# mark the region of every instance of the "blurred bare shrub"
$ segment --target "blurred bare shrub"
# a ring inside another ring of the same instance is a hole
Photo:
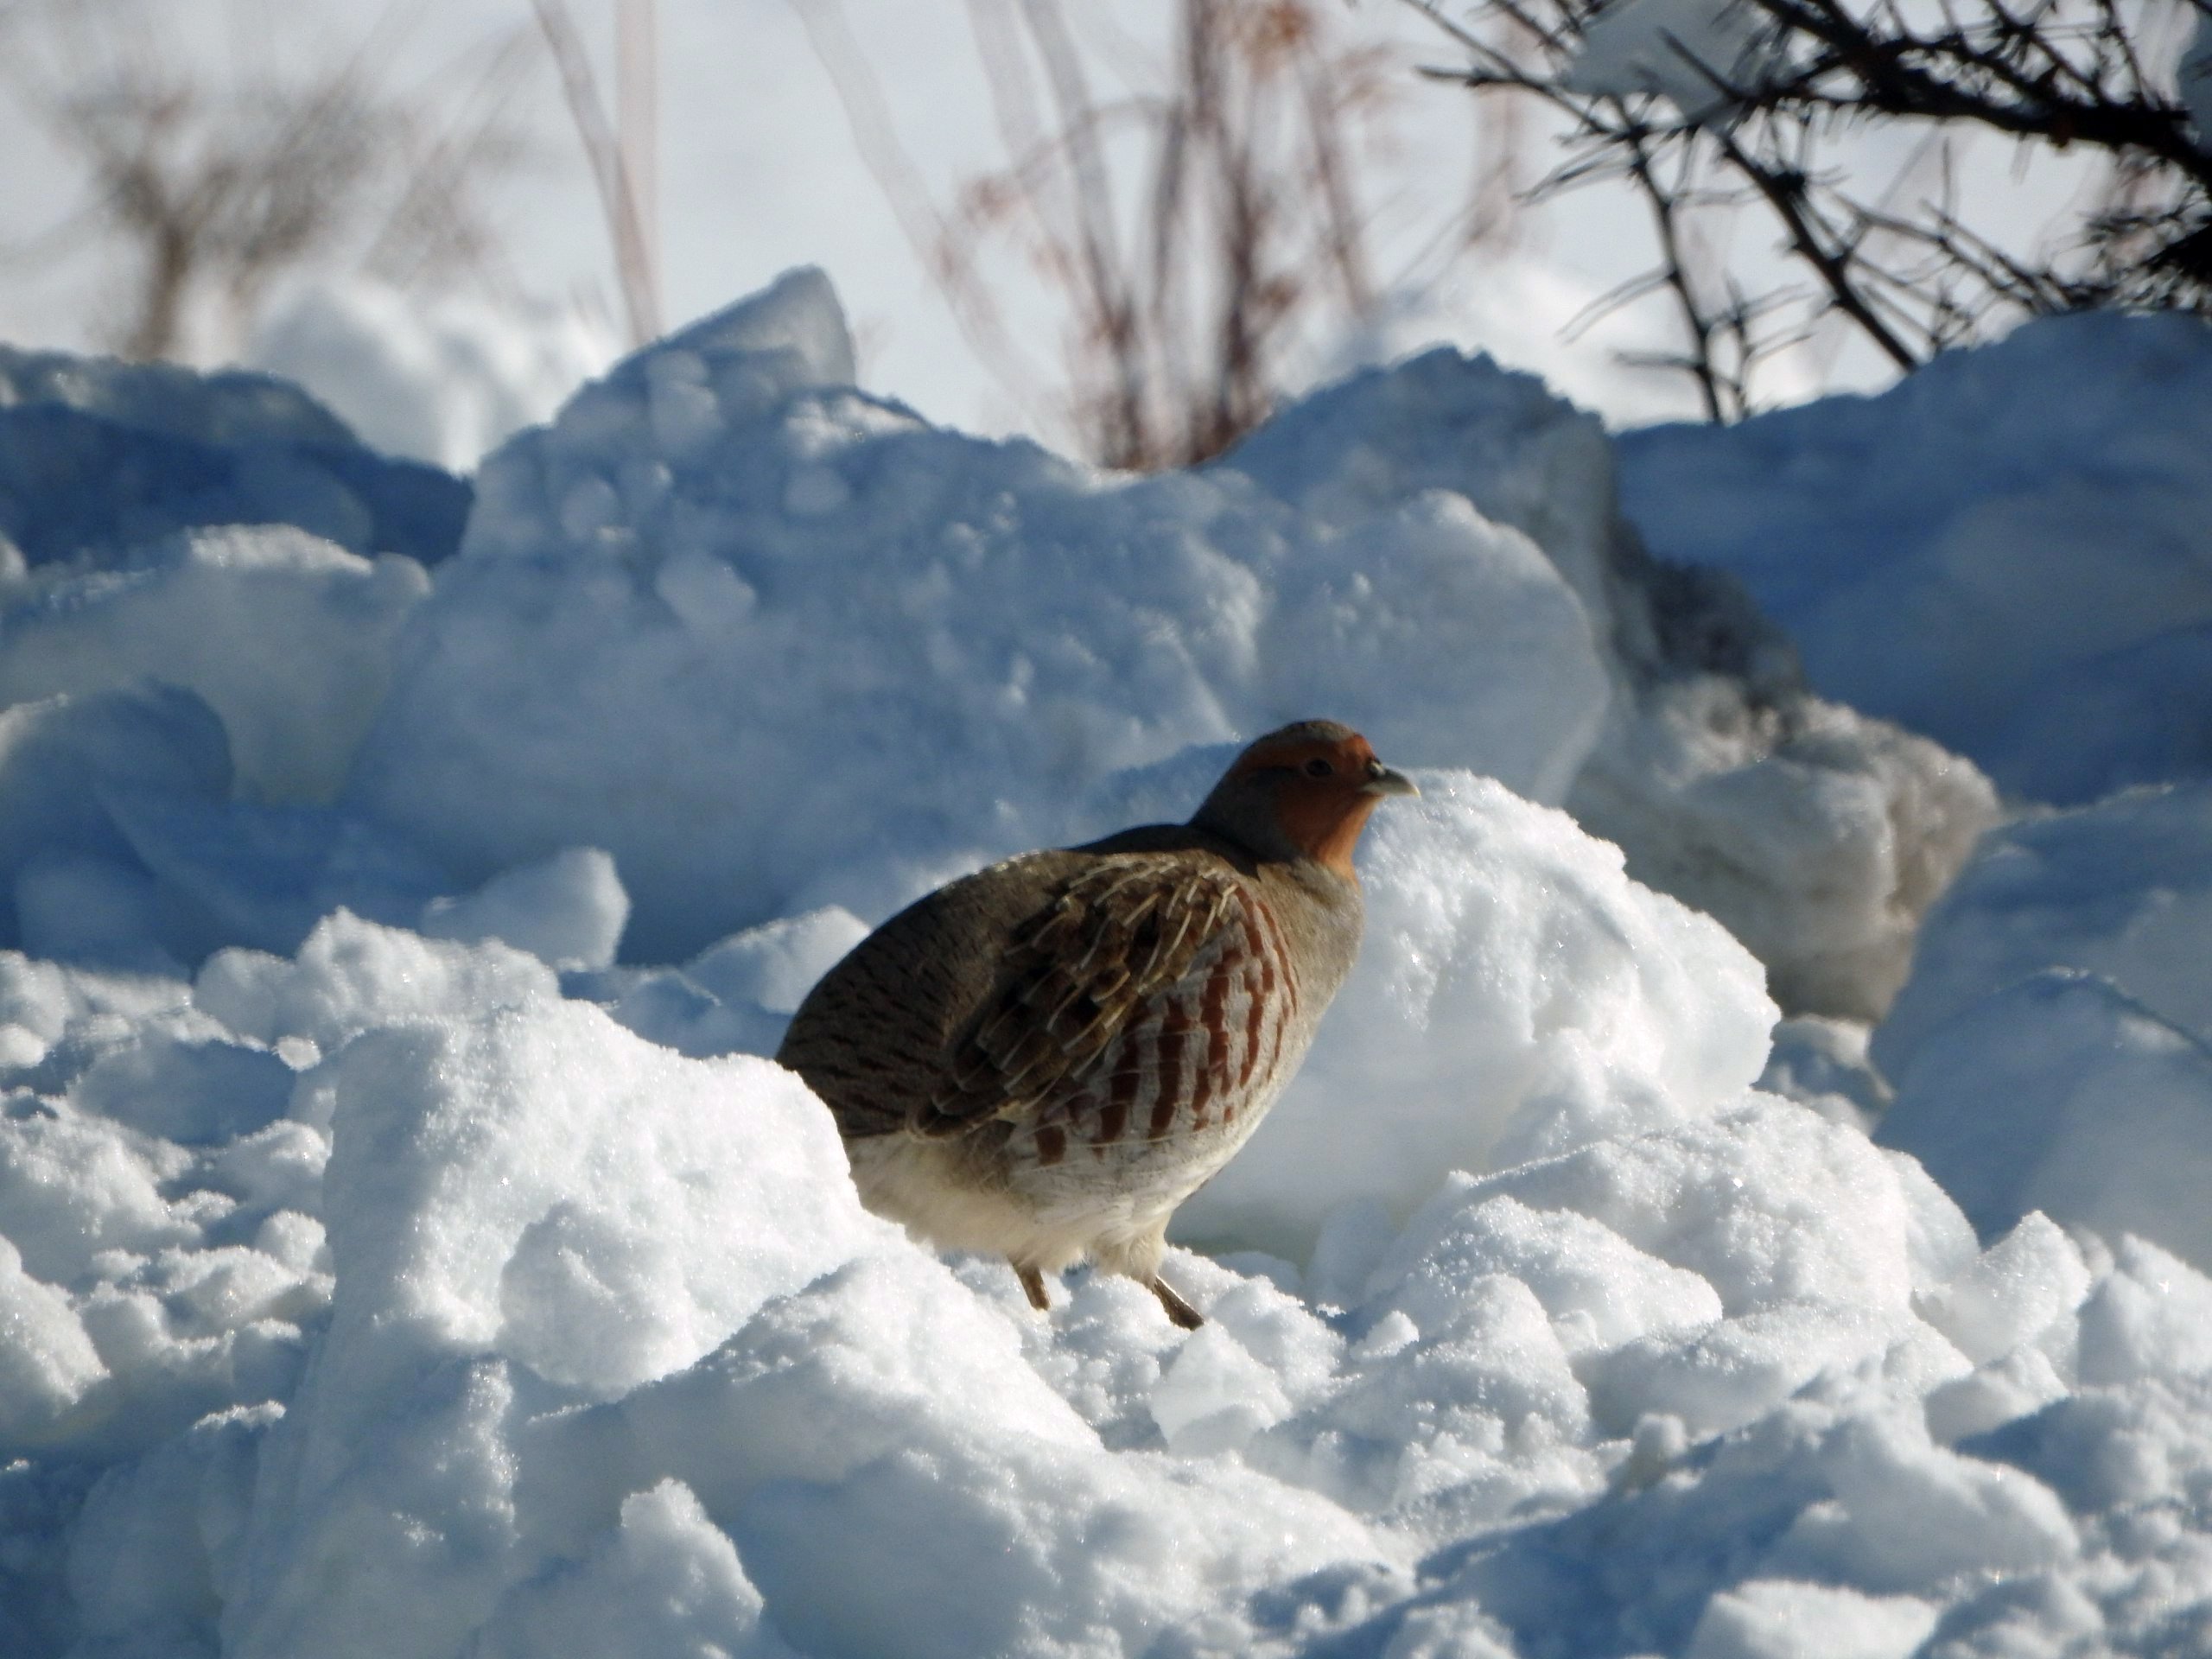
[[[400,87],[391,60],[405,23],[389,10],[358,45],[337,55],[287,67],[269,38],[227,61],[179,35],[176,18],[145,0],[29,0],[0,13],[0,86],[16,97],[81,179],[77,207],[25,257],[49,257],[86,244],[124,256],[121,290],[107,297],[109,343],[128,358],[182,355],[189,321],[202,308],[219,314],[238,334],[276,278],[311,265],[348,265],[404,287],[428,284],[483,268],[494,249],[482,190],[522,152],[506,105],[529,60],[519,29],[426,81]]]
[[[1824,332],[1853,334],[1900,370],[2002,329],[2024,315],[2095,308],[2175,308],[2212,315],[2212,0],[1478,0],[1459,11],[1438,0],[1408,0],[1464,49],[1465,64],[1432,71],[1488,97],[1530,101],[1548,113],[1564,138],[1567,158],[1533,189],[1539,200],[1598,183],[1625,185],[1645,206],[1658,254],[1651,266],[1608,296],[1617,305],[1659,291],[1670,296],[1686,341],[1681,353],[1649,361],[1694,378],[1711,419],[1734,420],[1755,407],[1759,370],[1780,350]],[[1976,141],[2005,146],[2016,174],[2032,162],[2075,167],[2082,185],[2056,220],[2022,226],[1961,182],[1966,149]],[[1730,219],[1745,213],[1767,220],[1796,279],[1763,283],[1721,252]]]
[[[1407,79],[1393,54],[1352,35],[1340,0],[1176,0],[1168,62],[1124,40],[1096,45],[1111,26],[1105,11],[1057,0],[969,0],[968,9],[1007,161],[938,208],[893,136],[874,75],[834,0],[794,1],[842,95],[864,154],[975,348],[1010,386],[1054,383],[1084,450],[1106,467],[1148,469],[1187,465],[1218,454],[1264,416],[1281,391],[1288,361],[1317,336],[1342,335],[1364,322],[1377,302],[1370,207],[1363,198],[1363,153],[1381,141],[1386,115]],[[988,261],[1009,245],[1026,257],[1060,296],[1067,322],[1060,373],[1041,370],[1004,329]],[[1111,54],[1126,68],[1109,76],[1098,60]]]

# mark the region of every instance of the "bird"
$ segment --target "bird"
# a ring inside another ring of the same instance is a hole
[[[807,1084],[835,1115],[862,1205],[935,1247],[1007,1257],[1032,1307],[1050,1309],[1044,1281],[1082,1260],[1147,1285],[1175,1325],[1195,1330],[1203,1317],[1159,1275],[1169,1217],[1243,1146],[1294,1073],[1360,947],[1364,909],[1351,855],[1371,811],[1383,798],[1420,792],[1349,726],[1311,719],[1269,731],[1240,753],[1185,824],[1139,826],[1079,847],[1019,855],[934,890],[868,934],[812,988],[796,1011],[775,1058]]]

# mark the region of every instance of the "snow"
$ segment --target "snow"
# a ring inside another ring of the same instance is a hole
[[[359,448],[345,425],[296,387],[262,375],[233,371],[202,377],[172,365],[97,362],[0,346],[0,575],[20,561],[33,567],[64,561],[98,565],[181,529],[245,524],[292,524],[362,556],[396,551],[430,564],[453,551],[469,508],[467,485],[430,467],[382,457]]]
[[[470,471],[485,454],[520,429],[548,419],[580,381],[604,371],[615,354],[613,341],[594,328],[577,308],[514,303],[499,307],[454,292],[427,299],[362,279],[304,286],[266,315],[244,353],[249,367],[297,384],[344,420],[363,442],[390,455],[411,458],[457,472]]]
[[[1880,1128],[1881,1139],[1912,1152],[1953,1192],[1978,1225],[1988,1231],[2033,1209],[2110,1232],[2132,1231],[2152,1237],[2192,1261],[2212,1268],[2212,1224],[2198,1198],[2212,1170],[2204,1140],[2212,1122],[2212,1058],[2200,1040],[2167,1023],[2102,978],[2049,969],[1978,1001],[1953,1020],[1899,1077],[1897,1097]]]
[[[2139,1232],[2200,1265],[2212,1266],[2212,1238],[2201,1203],[2205,1131],[2212,1120],[2212,987],[2201,944],[2212,844],[2212,790],[2198,782],[2121,791],[2092,806],[2024,819],[1991,836],[1926,922],[1914,975],[1872,1042],[1872,1056],[1897,1087],[1879,1137],[1918,1155],[1986,1234],[2033,1209],[2108,1233]]]
[[[1584,27],[1577,52],[1562,81],[1573,92],[1626,98],[1640,93],[1660,93],[1693,119],[1721,111],[1730,101],[1725,88],[1743,86],[1757,61],[1762,35],[1767,31],[1757,7],[1744,0],[1609,0]]]
[[[1879,397],[1833,397],[1722,429],[1661,426],[1622,436],[1623,505],[1657,555],[1717,563],[1735,574],[1797,643],[1815,689],[1867,713],[1897,721],[1972,759],[2011,794],[2058,804],[2084,804],[2122,785],[2206,772],[2212,753],[2203,709],[2212,705],[2212,563],[2204,558],[2203,526],[2212,517],[2212,327],[2196,317],[2085,315],[2047,320],[1987,348],[1946,355]]]
[[[327,800],[334,795],[388,687],[393,642],[408,613],[429,591],[423,567],[401,553],[365,559],[297,528],[234,526],[180,532],[92,571],[37,583],[6,611],[9,641],[0,692],[10,706],[150,679],[197,693],[223,721],[238,779],[246,792],[262,800]]]
[[[37,523],[92,526],[11,562],[0,595],[0,1647],[10,1656],[1030,1655],[1745,1656],[2194,1652],[2212,1599],[2211,1006],[2199,942],[2212,806],[2183,755],[2141,788],[2005,820],[1987,777],[1929,737],[1859,713],[1724,575],[1654,563],[1618,518],[1612,441],[1531,379],[1445,352],[1349,378],[1200,473],[1136,480],[947,430],[854,387],[850,338],[826,283],[803,272],[614,369],[486,460],[458,545],[332,534],[327,480],[404,478],[279,384],[41,360],[48,405],[224,454],[312,445],[315,467],[184,499],[151,459],[130,483],[145,514],[97,516],[67,469],[36,491]],[[1188,810],[1243,736],[1310,713],[1354,720],[1425,791],[1379,814],[1361,851],[1368,944],[1301,1076],[1250,1146],[1182,1214],[1164,1272],[1209,1319],[1182,1333],[1141,1286],[1076,1271],[1037,1315],[1001,1262],[936,1256],[861,1208],[829,1115],[766,1055],[809,985],[890,908],[936,880],[1018,848]],[[1791,579],[1815,596],[1851,550],[1875,582],[1940,500],[1967,517],[2025,485],[1976,477],[1985,426],[1942,400],[2051,357],[2144,372],[2162,332],[2065,322],[1909,382],[1882,420],[1919,429],[1918,502],[1876,537],[1818,480],[1825,434],[1866,412],[1817,404],[1741,505],[1840,525]],[[2188,658],[2169,641],[2088,715],[2039,728],[2050,773],[2088,779]],[[2046,686],[2073,670],[1988,631],[1885,643],[1893,712],[1965,654]],[[2075,475],[2076,525],[2159,511],[2137,467]],[[1687,437],[1629,437],[1628,501],[1650,532],[1654,446],[1681,445],[1676,499],[1703,487]],[[2091,423],[2182,479],[2192,456],[2115,397]],[[2086,620],[2050,586],[2005,596],[2041,649]],[[2090,420],[2088,396],[2008,410],[2021,443]],[[0,423],[0,479],[33,478],[35,438]]]
[[[1631,874],[1712,913],[1765,962],[1775,995],[1793,1014],[1879,1019],[1909,973],[1919,920],[1998,817],[1995,790],[1974,766],[1913,734],[1803,692],[1752,697],[1737,678],[1707,674],[1648,692],[1644,718],[1616,726],[1578,779],[1567,803],[1584,823],[1627,849]]]
[[[1926,923],[1911,981],[1878,1034],[1877,1057],[1893,1077],[1907,1070],[1933,1030],[1985,997],[2047,968],[2071,969],[2100,976],[2201,1041],[2212,1041],[2212,968],[2200,945],[2212,920],[2212,784],[2177,783],[2120,792],[2092,806],[2023,818],[1987,838]]]
[[[1377,818],[1363,855],[1369,930],[1361,972],[1338,999],[1325,1039],[1270,1116],[1268,1129],[1179,1212],[1187,1236],[1250,1241],[1302,1259],[1313,1246],[1315,1224],[1346,1201],[1372,1200],[1402,1214],[1427,1197],[1440,1168],[1482,1168],[1574,1148],[1602,1126],[1613,1133],[1704,1117],[1734,1100],[1760,1074],[1775,1014],[1758,963],[1711,919],[1628,880],[1618,849],[1589,837],[1565,813],[1531,805],[1488,778],[1422,772],[1421,799]],[[1345,1102],[1358,1101],[1362,1135],[1344,1135]]]
[[[653,960],[690,954],[736,929],[830,903],[878,916],[994,849],[1068,841],[1116,825],[1114,778],[1294,718],[1319,700],[1362,728],[1395,762],[1474,765],[1539,798],[1560,792],[1607,706],[1607,678],[1586,607],[1529,537],[1441,492],[1296,508],[1261,487],[1267,468],[1139,480],[1103,477],[1032,448],[964,439],[849,388],[850,346],[820,276],[796,275],[740,315],[705,323],[582,394],[559,417],[486,460],[461,562],[430,597],[403,649],[408,658],[355,771],[351,799],[472,880],[576,840],[612,853],[634,904],[630,948]],[[819,766],[829,735],[886,756],[878,770]],[[1603,441],[1554,405],[1548,419],[1592,450]],[[1175,799],[1219,757],[1174,779]]]

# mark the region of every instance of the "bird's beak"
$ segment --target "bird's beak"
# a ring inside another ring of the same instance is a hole
[[[1415,785],[1405,775],[1375,760],[1370,762],[1366,779],[1360,792],[1374,796],[1418,796],[1421,792]]]

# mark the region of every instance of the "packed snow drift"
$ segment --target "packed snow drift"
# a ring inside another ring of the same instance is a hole
[[[2006,815],[1955,738],[2028,793],[2004,746],[1918,716],[1951,635],[1885,637],[1872,694],[1796,655],[1732,576],[1647,555],[1752,569],[1688,509],[1647,517],[1649,461],[1621,518],[1611,440],[1537,383],[1452,353],[1368,372],[1289,409],[1223,461],[1192,474],[1103,475],[1023,443],[986,442],[855,389],[845,325],[826,283],[804,272],[619,365],[488,458],[471,484],[359,444],[282,383],[8,357],[0,410],[0,1653],[41,1656],[2025,1655],[2212,1652],[2212,994],[2195,924],[2212,877],[2212,808],[2179,749]],[[1239,740],[1294,716],[1362,728],[1424,790],[1376,821],[1362,853],[1367,942],[1291,1092],[1217,1181],[1185,1206],[1166,1273],[1210,1321],[1192,1334],[1141,1286],[1079,1271],[1029,1309],[1002,1262],[938,1258],[859,1206],[828,1114],[766,1055],[813,979],[892,909],[937,881],[1025,847],[1189,813]],[[2036,330],[1895,397],[1923,449],[1981,442],[2055,352],[2117,445],[2131,377],[2212,361],[2171,323]],[[1720,445],[1766,443],[1752,507],[1808,521],[1835,503],[1815,410],[1676,444],[1671,500],[1724,464]],[[1889,479],[1891,526],[1965,511],[1974,474]],[[2086,660],[2049,626],[1980,638],[2051,687]],[[2092,780],[2116,728],[2041,725],[2046,772]],[[2113,720],[2185,670],[2177,632],[2098,706]]]
[[[1988,348],[1946,355],[1879,397],[1834,397],[1726,429],[1664,426],[1624,435],[1620,445],[1624,503],[1656,554],[1719,564],[1738,576],[1798,644],[1813,681],[1827,695],[1907,725],[1972,758],[2006,791],[2041,802],[2080,805],[2123,785],[2212,773],[2212,567],[2205,531],[2212,509],[2212,339],[2198,319],[2085,315],[2045,321]]]

